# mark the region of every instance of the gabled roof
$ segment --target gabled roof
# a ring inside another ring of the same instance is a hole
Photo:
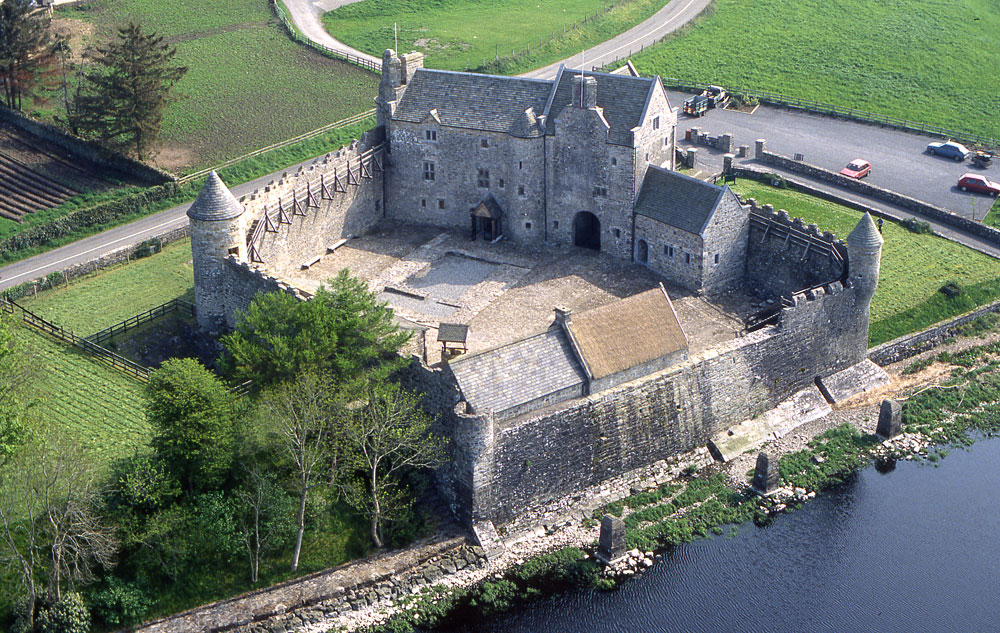
[[[187,211],[188,218],[205,221],[221,221],[228,220],[238,217],[244,212],[244,208],[220,179],[216,172],[212,170],[199,194]]]
[[[465,399],[477,414],[493,410],[496,414],[565,389],[583,384],[586,378],[574,355],[564,332],[559,328],[551,328],[545,332],[507,345],[452,361],[450,366]]]
[[[588,311],[570,315],[566,323],[574,344],[592,379],[600,379],[688,348],[688,344],[668,296],[662,286]]]
[[[472,214],[478,217],[486,217],[494,219],[499,219],[503,217],[504,213],[502,208],[494,197],[492,193],[488,193],[473,210]]]
[[[701,235],[726,192],[726,188],[722,187],[666,169],[651,166],[647,170],[635,206],[636,213],[673,226],[689,233]]]
[[[552,81],[426,69],[420,68],[410,79],[393,115],[393,119],[415,123],[424,122],[430,111],[436,109],[441,124],[446,126],[505,133],[520,137],[541,137],[542,131],[536,119],[533,125],[526,122],[525,111],[529,108],[541,113],[551,91]]]
[[[585,76],[595,78],[597,83],[596,105],[603,109],[604,116],[610,127],[608,140],[612,143],[631,146],[631,130],[641,124],[648,97],[657,79],[604,73],[588,72]],[[553,97],[546,113],[548,121],[555,121],[563,110],[572,103],[572,77],[580,73],[569,69],[562,69],[557,78]],[[554,127],[550,124],[547,129],[548,134],[554,133]]]

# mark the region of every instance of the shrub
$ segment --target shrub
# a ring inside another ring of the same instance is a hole
[[[939,290],[940,292],[948,297],[956,297],[962,295],[965,291],[964,287],[957,281],[952,280],[943,285]]]
[[[89,611],[78,593],[72,592],[64,595],[62,599],[50,606],[40,609],[36,622],[36,630],[42,633],[89,633],[91,620]]]
[[[914,233],[921,234],[928,234],[932,233],[931,225],[927,222],[918,220],[915,218],[909,218],[901,222],[901,225],[908,230]]]
[[[901,373],[904,375],[911,375],[919,372],[928,367],[934,360],[934,356],[929,356],[915,361],[904,368]]]
[[[110,627],[129,626],[137,624],[144,620],[153,602],[151,598],[143,588],[136,584],[127,582],[110,576],[107,586],[93,593],[91,597],[91,604],[96,615],[106,624]]]

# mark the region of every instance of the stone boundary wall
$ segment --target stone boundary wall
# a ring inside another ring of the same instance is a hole
[[[734,136],[730,133],[720,134],[715,137],[703,132],[701,127],[692,127],[687,130],[684,139],[694,144],[711,147],[727,153],[733,153],[735,149]]]
[[[111,151],[96,143],[75,136],[52,125],[34,120],[21,113],[0,106],[0,119],[56,145],[68,152],[106,168],[130,175],[147,184],[161,184],[177,179],[174,175],[131,158]]]
[[[940,344],[946,339],[956,334],[956,330],[976,319],[987,314],[1000,312],[1000,300],[992,303],[919,332],[901,337],[872,348],[868,355],[871,360],[882,367],[915,356]]]
[[[219,280],[223,287],[223,293],[224,311],[226,322],[232,326],[236,323],[236,314],[246,310],[257,295],[263,293],[284,292],[300,300],[307,300],[311,295],[296,288],[281,279],[270,274],[263,268],[240,260],[234,255],[230,255],[225,259],[226,273],[223,279]]]
[[[747,252],[746,279],[752,290],[758,295],[769,298],[789,295],[804,289],[841,279],[846,268],[847,246],[831,232],[820,230],[816,224],[806,225],[801,218],[792,218],[784,208],[776,211],[770,203],[761,206],[752,198],[745,202],[751,206],[751,218]]]
[[[242,631],[287,631],[325,621],[387,599],[400,599],[439,580],[447,574],[471,566],[483,566],[487,563],[480,548],[469,545],[464,537],[436,537],[427,542],[397,552],[384,552],[367,558],[156,620],[135,629],[136,633],[211,633],[238,629]]]
[[[837,173],[801,161],[797,161],[765,150],[759,140],[755,158],[764,163],[831,182],[837,185],[864,195],[880,199],[895,204],[949,225],[969,232],[1000,246],[1000,230],[979,223],[942,208],[915,199],[859,180],[845,177]]]
[[[456,483],[456,491],[469,495],[458,502],[472,503],[472,520],[493,519],[498,525],[512,520],[522,511],[567,496],[619,474],[704,445],[714,434],[766,411],[800,389],[812,385],[817,377],[826,376],[862,361],[867,355],[867,328],[855,302],[856,292],[836,281],[825,286],[792,295],[792,306],[782,309],[780,323],[730,341],[667,370],[554,408],[498,423],[485,415],[474,418],[456,416],[468,438],[465,456],[475,461],[456,470],[456,475],[464,473],[468,479]]]

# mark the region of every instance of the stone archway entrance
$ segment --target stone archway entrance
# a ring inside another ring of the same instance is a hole
[[[637,248],[636,257],[638,262],[644,264],[648,264],[648,245],[646,241],[642,239],[637,241]]]
[[[599,251],[601,246],[600,225],[600,221],[597,216],[590,212],[582,211],[575,216],[574,223],[574,245]]]

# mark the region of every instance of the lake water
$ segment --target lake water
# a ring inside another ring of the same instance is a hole
[[[981,441],[968,450],[953,450],[937,465],[901,461],[889,473],[867,468],[836,489],[824,493],[795,512],[784,514],[767,527],[742,526],[735,537],[721,536],[676,548],[640,577],[611,592],[581,591],[548,599],[502,617],[472,624],[465,630],[478,633],[569,633],[767,631],[867,631],[888,632],[1000,631],[1000,439]]]

